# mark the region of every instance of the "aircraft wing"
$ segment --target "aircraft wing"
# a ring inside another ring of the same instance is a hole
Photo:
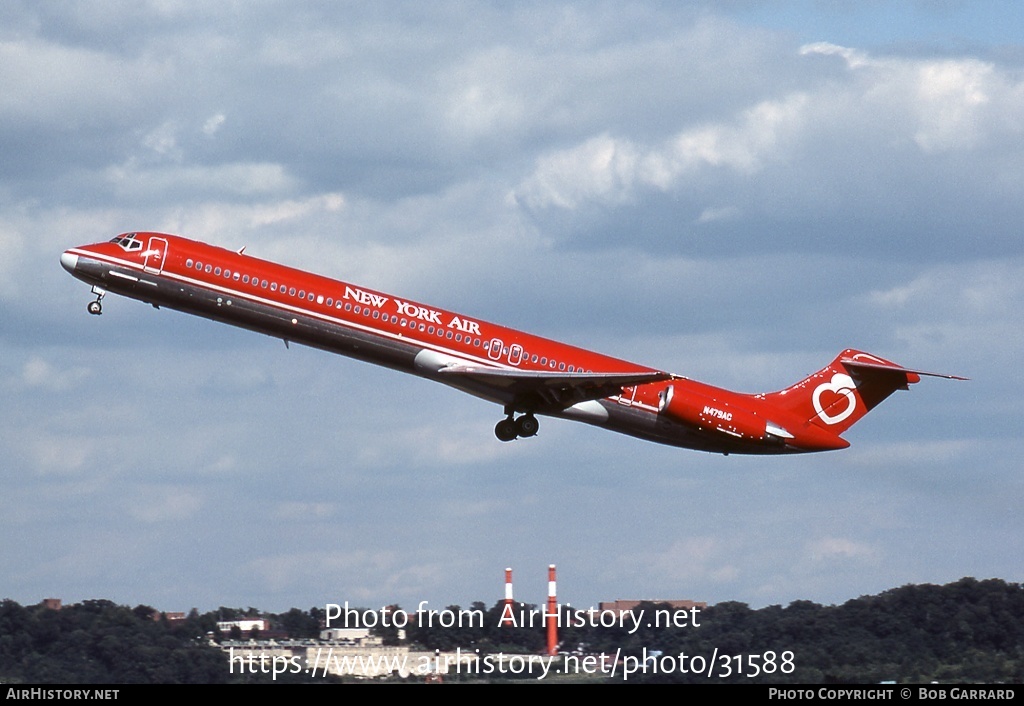
[[[565,408],[584,401],[598,399],[619,394],[624,387],[672,379],[672,374],[658,371],[615,373],[567,372],[553,371],[530,371],[494,368],[465,364],[453,364],[439,369],[438,374],[461,378],[492,389],[496,388],[504,390],[519,403],[528,407],[537,405]]]

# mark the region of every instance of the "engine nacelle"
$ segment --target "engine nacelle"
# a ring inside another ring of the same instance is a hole
[[[739,438],[754,441],[774,440],[780,442],[793,436],[785,430],[756,413],[704,395],[681,391],[677,394],[674,385],[670,385],[662,392],[659,411],[677,421],[700,429],[717,431]]]

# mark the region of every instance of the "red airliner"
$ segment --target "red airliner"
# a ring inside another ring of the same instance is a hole
[[[537,414],[574,419],[659,443],[717,453],[772,454],[834,450],[850,446],[840,435],[894,391],[919,381],[921,375],[965,379],[908,369],[873,355],[849,349],[839,354],[828,366],[786,389],[764,394],[738,393],[423,304],[255,258],[245,254],[168,234],[142,232],[122,234],[107,242],[71,248],[61,255],[61,264],[69,273],[89,284],[97,298],[88,305],[89,313],[101,314],[103,296],[109,292],[245,328],[429,378],[503,406],[505,416],[494,429],[500,441],[534,436],[538,430]]]

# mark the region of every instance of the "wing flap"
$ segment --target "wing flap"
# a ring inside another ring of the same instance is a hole
[[[626,387],[672,379],[672,374],[659,371],[644,371],[617,373],[566,372],[556,371],[529,371],[454,363],[436,370],[439,375],[462,377],[487,386],[507,390],[523,407],[535,407],[543,405],[565,408],[583,401],[599,399],[618,394]]]

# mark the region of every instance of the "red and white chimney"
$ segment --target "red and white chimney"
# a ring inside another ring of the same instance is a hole
[[[505,591],[504,604],[500,626],[514,625],[513,610],[512,568],[505,568]]]
[[[558,608],[556,597],[556,568],[554,564],[550,564],[548,570],[548,599],[546,615],[547,654],[553,656],[558,654],[557,644],[558,640],[557,636]]]

